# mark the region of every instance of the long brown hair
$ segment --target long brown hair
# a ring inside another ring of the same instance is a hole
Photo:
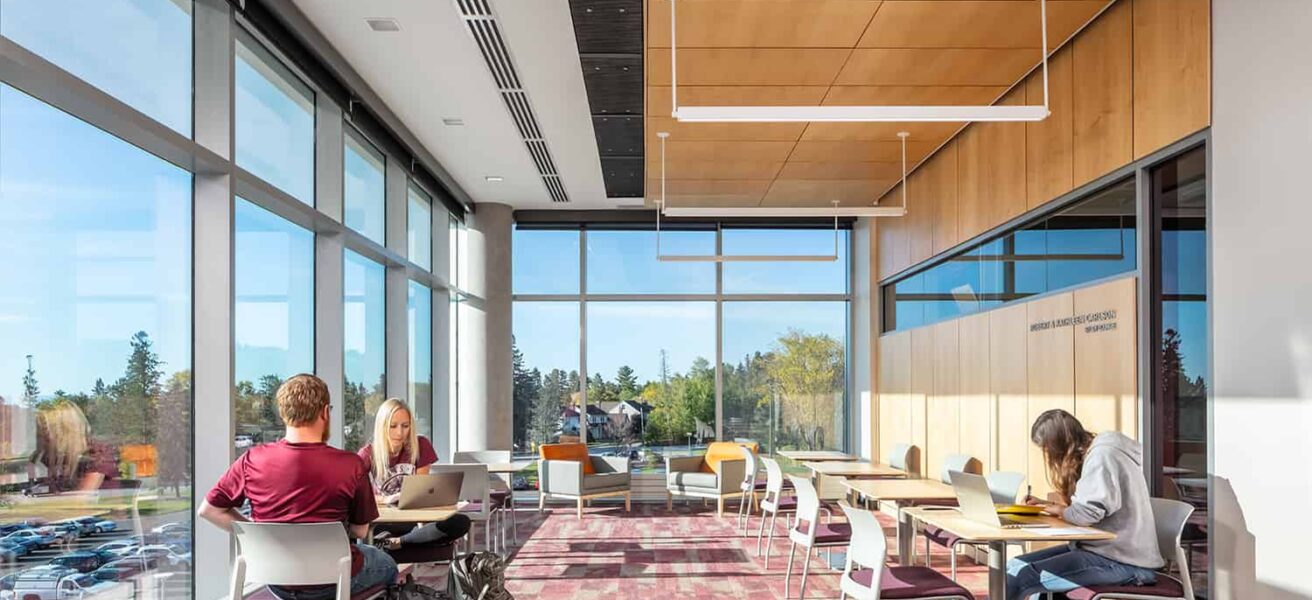
[[[1094,438],[1073,415],[1061,409],[1051,409],[1041,414],[1032,425],[1031,434],[1031,441],[1043,451],[1048,481],[1062,496],[1065,501],[1069,503],[1082,469],[1085,455]]]

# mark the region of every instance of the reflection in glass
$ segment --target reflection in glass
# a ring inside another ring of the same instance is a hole
[[[844,302],[726,302],[723,307],[723,390],[724,440],[757,440],[765,453],[794,449],[819,450],[845,450],[847,424],[846,393],[846,349],[848,304]]]
[[[1160,298],[1159,314],[1154,316],[1155,337],[1160,341],[1154,354],[1159,372],[1155,382],[1154,427],[1156,482],[1159,494],[1192,503],[1197,509],[1185,530],[1183,542],[1191,550],[1190,563],[1199,597],[1207,597],[1208,548],[1206,523],[1208,519],[1207,424],[1208,365],[1209,361],[1208,298],[1206,160],[1205,149],[1197,148],[1151,171],[1152,206],[1160,237],[1155,240],[1158,263],[1153,283]]]
[[[411,184],[408,188],[407,234],[408,246],[408,256],[411,262],[426,270],[432,270],[432,217],[431,198],[421,190]]]
[[[409,376],[408,401],[415,413],[414,419],[416,431],[421,435],[433,438],[432,423],[433,398],[432,353],[432,292],[428,287],[410,280],[408,287],[408,299],[407,303],[409,332],[408,338]]]
[[[716,438],[715,409],[715,302],[666,301],[662,302],[589,302],[586,307],[587,334],[588,406],[572,406],[578,415],[566,415],[567,422],[586,423],[590,451],[595,454],[626,455],[635,470],[643,472],[663,472],[665,455],[694,455]]]
[[[512,239],[512,283],[515,294],[579,294],[579,230],[535,230],[515,229]],[[453,244],[458,236],[452,236]]]
[[[385,267],[348,250],[344,250],[344,365],[345,383],[343,403],[344,417],[345,448],[353,451],[359,449],[371,434],[370,427],[378,406],[384,401],[386,392],[385,371]]]
[[[715,264],[708,262],[670,262],[657,260],[656,231],[622,231],[588,230],[587,235],[587,287],[589,294],[618,294],[661,293],[674,294],[703,293],[710,294],[715,292]],[[661,231],[661,253],[667,255],[715,255],[716,233],[712,231]]]
[[[888,331],[925,325],[995,307],[1005,303],[1134,271],[1137,267],[1134,180],[1128,178],[1052,215],[977,244],[939,263],[906,276],[884,287],[884,330]]]
[[[344,134],[344,224],[377,243],[384,244],[385,194],[385,157],[349,125]]]
[[[0,3],[0,34],[181,134],[190,137],[192,132],[192,4],[190,0],[7,0]]]
[[[790,262],[725,262],[723,270],[724,292],[728,294],[767,293],[819,293],[842,294],[847,292],[849,235],[849,230],[838,230],[835,250],[835,231],[831,229],[753,229],[727,228],[722,231],[722,253],[727,256],[740,255],[812,255],[817,256],[838,254],[838,260],[819,262],[800,261]]]
[[[236,36],[234,110],[235,148],[236,161],[239,166],[309,205],[314,205],[314,92],[244,32]]]
[[[106,541],[131,536],[137,515],[148,514],[154,525],[175,524],[159,533],[146,528],[147,543],[168,545],[170,556],[190,556],[192,513],[192,355],[191,350],[192,176],[183,170],[0,83],[0,283],[0,496],[0,521],[9,536],[32,538],[14,562],[0,562],[0,576],[46,563],[57,556],[60,542],[90,534]],[[160,597],[187,598],[192,593],[190,561],[162,561],[149,570],[150,575],[169,573]],[[114,588],[115,597],[147,597],[127,584]],[[73,524],[64,519],[95,515],[97,521]]]
[[[314,371],[314,233],[238,197],[234,212],[234,354],[235,382],[234,411],[237,453],[242,453],[253,445],[282,439],[284,428],[276,403],[276,390],[288,376]]]

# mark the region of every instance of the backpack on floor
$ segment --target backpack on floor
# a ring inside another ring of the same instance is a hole
[[[490,552],[479,552],[462,555],[452,561],[448,577],[448,588],[447,592],[452,600],[513,600],[513,596],[505,589],[504,582],[505,561],[499,556]]]
[[[386,597],[390,600],[450,600],[451,596],[446,593],[433,588],[429,586],[410,581],[398,587]]]

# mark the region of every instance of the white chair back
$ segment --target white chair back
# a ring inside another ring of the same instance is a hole
[[[232,525],[238,545],[238,556],[234,564],[230,598],[240,598],[247,580],[266,585],[337,585],[337,600],[349,600],[350,594],[351,558],[345,527],[340,522],[312,523],[267,523],[237,522]]]
[[[1026,479],[1024,474],[1014,472],[997,471],[989,473],[985,477],[995,504],[1013,504],[1018,502],[1022,487]]]
[[[743,484],[743,492],[752,491],[755,485],[758,468],[757,457],[755,452],[747,445],[741,445],[740,449],[744,457],[745,465]]]
[[[478,451],[460,451],[454,453],[452,463],[479,463],[483,464],[500,463],[506,463],[511,462],[511,452],[508,450],[482,450]]]
[[[431,465],[430,473],[442,473],[459,472],[463,474],[461,489],[457,500],[469,502],[480,502],[480,512],[464,512],[473,519],[485,519],[491,511],[489,493],[489,472],[486,464],[476,464],[466,463],[461,464]]]
[[[905,471],[911,471],[911,457],[914,446],[909,444],[901,443],[893,446],[890,455],[887,459],[888,464],[893,468]]]
[[[956,454],[946,457],[942,466],[940,477],[941,481],[946,484],[951,484],[951,480],[950,473],[954,471],[959,472],[967,472],[972,463],[975,459],[967,455]]]
[[[793,486],[796,495],[797,509],[795,514],[794,525],[789,534],[790,539],[795,542],[810,547],[814,544],[819,517],[820,504],[817,492],[809,480],[804,477],[788,476]],[[803,523],[807,525],[804,533],[799,528]]]
[[[1194,593],[1187,563],[1187,555],[1181,544],[1182,534],[1189,518],[1195,510],[1193,506],[1184,502],[1162,498],[1150,498],[1154,517],[1160,554],[1168,564],[1175,563],[1179,571],[1187,600],[1194,600]]]
[[[768,457],[763,456],[759,458],[764,465],[767,477],[766,490],[767,499],[777,500],[782,491],[783,483],[783,475],[782,470],[777,461]]]
[[[862,600],[877,600],[879,596],[879,585],[886,558],[886,540],[882,527],[872,512],[843,504],[842,506],[852,531],[843,574],[840,580],[840,590],[844,593]],[[871,585],[867,586],[856,581],[852,576],[853,571],[861,568],[873,570]]]

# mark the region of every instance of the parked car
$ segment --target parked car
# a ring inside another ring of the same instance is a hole
[[[80,537],[80,527],[76,524],[67,523],[63,524],[56,523],[37,528],[37,532],[53,537],[57,542],[64,543],[74,541]]]
[[[33,529],[27,529],[16,531],[0,539],[0,543],[7,541],[21,543],[31,548],[45,548],[56,542],[55,537],[43,534]]]
[[[121,568],[126,567],[131,568],[135,568],[139,571],[145,571],[157,568],[158,558],[147,556],[133,556],[127,556],[119,558],[108,563],[104,566],[108,567]]]
[[[154,559],[159,562],[167,561],[170,566],[177,566],[183,563],[190,564],[190,553],[182,554],[177,553],[173,548],[165,545],[150,545],[141,547],[129,557],[142,557]]]
[[[27,545],[17,542],[8,542],[0,541],[0,555],[9,556],[7,555],[12,554],[14,558],[25,556],[31,552],[31,548]]]
[[[235,447],[239,449],[244,448],[248,448],[254,445],[254,441],[251,435],[242,434],[235,436],[234,443]]]
[[[63,554],[50,560],[49,564],[71,567],[82,573],[87,573],[95,570],[107,563],[118,558],[118,556],[107,551],[103,552],[91,551],[76,551]]]
[[[4,536],[17,531],[33,528],[26,523],[7,523],[5,524],[0,524],[0,536]]]
[[[60,587],[61,580],[71,575],[77,575],[76,571],[63,566],[51,565],[44,565],[22,571],[11,576],[8,582],[4,584],[5,592],[9,597],[24,600],[34,599],[41,600],[61,600]]]
[[[118,526],[116,522],[111,520],[98,517],[89,516],[76,519],[75,522],[89,529],[91,533],[107,533],[117,530]]]
[[[90,573],[91,576],[101,581],[122,581],[127,580],[143,572],[139,562],[124,561],[120,560],[112,564],[107,564]]]
[[[105,543],[95,548],[95,552],[106,552],[119,557],[127,556],[135,552],[137,548],[141,545],[138,540],[131,538],[126,538]]]
[[[174,522],[157,526],[150,531],[153,533],[162,536],[172,537],[184,535],[189,537],[191,533],[191,526]]]

